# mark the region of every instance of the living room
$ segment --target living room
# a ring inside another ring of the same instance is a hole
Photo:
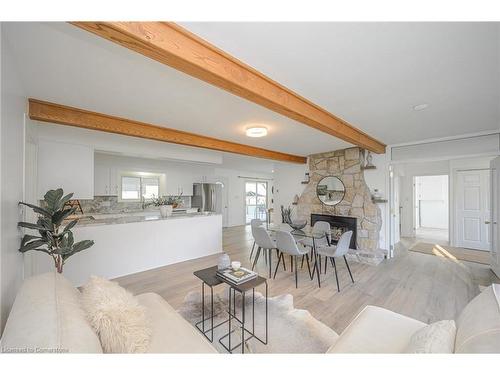
[[[500,237],[497,227],[500,184],[500,29],[499,22],[426,22],[426,16],[414,22],[306,22],[297,15],[292,22],[256,22],[243,22],[229,13],[224,23],[212,18],[166,16],[168,21],[109,21],[97,15],[93,17],[33,17],[30,22],[1,22],[2,147],[1,262],[1,349],[5,358],[15,353],[68,353],[243,354],[261,363],[259,354],[357,354],[418,354],[500,353]],[[281,357],[271,356],[278,367]]]

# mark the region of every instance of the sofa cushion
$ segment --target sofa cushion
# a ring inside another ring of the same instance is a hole
[[[82,288],[82,303],[87,313],[87,318],[99,337],[104,352],[109,353],[142,353],[147,351],[151,334],[150,326],[146,316],[145,308],[139,304],[137,300],[132,294],[115,282],[96,276],[91,276],[90,280]]]
[[[102,353],[99,339],[86,319],[85,314],[80,304],[80,292],[62,275],[53,272],[39,275],[26,279],[17,295],[6,324],[2,339],[2,345],[4,352],[18,349],[29,352],[62,352],[85,353]]]
[[[454,352],[454,348],[456,332],[456,326],[454,320],[443,320],[428,325],[420,329],[412,335],[408,344],[404,351],[406,353],[433,353],[450,354]]]
[[[500,293],[500,285],[494,283],[477,296],[464,308],[457,321],[457,331],[455,345],[455,353],[500,353],[500,305],[499,301]]]
[[[417,320],[404,316],[386,309],[374,306],[366,306],[349,325],[342,333],[334,345],[328,351],[328,353],[401,353],[406,347],[412,335],[420,329],[426,326],[426,324]]]
[[[184,319],[160,296],[154,293],[146,293],[137,296],[139,303],[146,308],[146,313],[153,329],[148,352],[153,353],[216,353],[215,349],[199,331]]]

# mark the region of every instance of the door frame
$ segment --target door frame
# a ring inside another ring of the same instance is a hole
[[[500,156],[490,161],[490,188],[491,216],[490,220],[491,222],[490,226],[491,234],[491,247],[490,251],[491,269],[500,278],[500,239],[498,223],[500,207],[499,200],[500,196],[499,192],[500,172]]]
[[[249,178],[244,180],[243,187],[243,204],[244,208],[243,213],[243,219],[244,225],[248,225],[251,223],[247,223],[246,216],[246,210],[247,206],[246,201],[246,186],[247,182],[258,184],[256,183],[265,183],[266,185],[266,221],[268,214],[267,210],[269,207],[269,189],[270,185],[269,181],[261,179],[256,178],[256,179]]]
[[[421,214],[420,212],[421,208],[419,202],[418,204],[416,198],[417,190],[417,181],[418,177],[446,176],[448,181],[448,192],[447,196],[448,200],[448,242],[451,243],[451,228],[454,224],[451,220],[451,207],[454,202],[454,200],[452,204],[451,193],[451,178],[450,174],[438,174],[432,173],[434,174],[419,174],[413,176],[412,185],[412,203],[413,211],[412,215],[413,223],[413,236],[416,237],[417,223],[420,227],[421,221]],[[417,205],[418,207],[418,213],[417,210]]]

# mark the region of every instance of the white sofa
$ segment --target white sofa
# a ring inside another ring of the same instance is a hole
[[[4,351],[39,352],[56,349],[63,352],[92,353],[101,353],[102,349],[98,338],[87,321],[80,305],[80,293],[67,279],[55,273],[47,273],[27,279],[18,294],[6,325],[0,345]],[[427,324],[379,307],[367,306],[348,326],[328,351],[328,353],[401,353],[409,341],[411,335]],[[192,325],[185,320],[159,295],[152,293],[137,295],[140,303],[146,307],[148,315],[152,323],[152,335],[149,353],[216,353],[215,349]],[[490,286],[468,304],[457,320],[457,332],[455,346],[455,353],[500,353],[500,307],[498,299],[500,292],[500,286],[496,285],[496,291]]]
[[[67,279],[56,273],[46,273],[26,279],[17,296],[6,324],[0,345],[4,352],[50,352],[54,351],[78,353],[101,353],[102,349],[98,337],[86,319],[85,314],[80,305],[80,292]],[[140,303],[145,307],[152,326],[152,335],[149,349],[149,353],[217,353],[212,345],[189,323],[185,320],[162,298],[158,295],[153,293],[147,293],[136,296]]]
[[[373,306],[366,306],[342,333],[327,353],[399,353],[403,352],[411,337],[415,332],[428,324],[382,308]],[[494,284],[486,289],[472,300],[463,310],[456,321],[457,328],[454,353],[500,353],[500,285]]]

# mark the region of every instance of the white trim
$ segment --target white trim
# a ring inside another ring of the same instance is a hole
[[[407,146],[422,144],[430,143],[434,143],[453,140],[472,138],[490,135],[496,134],[500,134],[500,130],[491,130],[464,134],[460,135],[443,137],[435,138],[424,139],[424,140],[408,142],[395,144],[387,145],[388,148],[391,148]]]
[[[491,157],[500,156],[500,151],[498,152],[493,152],[477,154],[468,154],[457,156],[448,156],[428,158],[423,157],[414,159],[407,159],[399,161],[390,161],[391,165],[399,164],[418,163],[425,162],[446,161],[462,159],[476,158],[487,157]]]

